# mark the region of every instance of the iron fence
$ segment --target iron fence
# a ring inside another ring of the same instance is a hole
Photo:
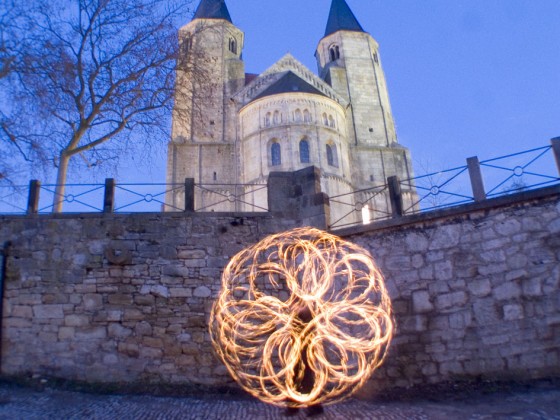
[[[554,171],[553,146],[546,146],[525,151],[483,161],[479,162],[484,172],[485,183],[490,186],[487,191],[487,197],[493,197],[542,187],[559,182],[560,178]]]
[[[412,200],[404,209],[404,214],[410,214],[429,211],[452,206],[460,205],[474,201],[474,198],[470,190],[469,174],[467,165],[423,175],[410,179],[400,181],[401,188],[411,191],[417,191]]]
[[[135,184],[115,184],[115,191],[114,212],[119,213],[148,212],[175,211],[183,211],[184,209],[177,206],[173,205],[171,201],[165,201],[170,194],[179,194],[184,195],[185,189],[185,184],[166,184],[162,183],[146,184]]]
[[[195,211],[201,212],[206,211],[236,211],[259,212],[268,212],[267,201],[268,191],[267,184],[195,184]]]
[[[331,219],[330,228],[341,228],[374,220],[379,220],[391,218],[392,214],[386,199],[385,198],[388,190],[388,184],[383,184],[364,189],[330,197],[329,201],[331,209]]]
[[[552,140],[551,145],[480,161],[476,157],[467,159],[467,165],[430,173],[405,180],[398,180],[396,188],[389,178],[388,183],[330,197],[332,228],[338,228],[405,215],[445,208],[560,183],[560,138]],[[105,184],[66,184],[64,194],[58,195],[56,185],[42,185],[36,180],[26,186],[0,185],[0,214],[50,213],[55,210],[55,202],[62,202],[64,213],[103,212],[132,213],[137,212],[185,211],[231,211],[268,212],[268,189],[266,184],[197,184],[191,179],[182,184],[117,184],[112,180],[106,180]]]

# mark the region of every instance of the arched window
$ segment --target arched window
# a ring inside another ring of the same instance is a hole
[[[179,67],[181,67],[186,66],[187,62],[187,59],[192,46],[192,38],[188,37],[185,37],[180,44],[180,49],[179,53],[178,62]]]
[[[281,121],[281,119],[279,111],[275,111],[273,116],[273,120],[274,124],[279,124]]]
[[[265,117],[265,127],[270,127],[271,123],[271,114],[272,113],[268,112]]]
[[[310,110],[305,109],[303,114],[304,118],[304,122],[309,123],[311,122],[311,115],[309,111]]]
[[[277,166],[281,165],[281,147],[279,143],[277,142],[273,142],[271,146],[271,162],[272,166]]]
[[[333,128],[335,128],[335,121],[332,115],[329,115],[329,126]]]
[[[234,38],[230,38],[229,41],[229,49],[231,53],[237,54],[237,43],[235,39]]]
[[[300,162],[303,163],[309,163],[310,161],[310,156],[309,143],[306,139],[302,139],[299,144]]]
[[[296,109],[294,116],[296,122],[301,122],[302,120],[302,114],[300,109]]]
[[[329,124],[328,118],[326,113],[323,113],[322,118],[323,116],[323,124],[326,126],[330,125]]]
[[[338,167],[338,159],[337,154],[336,145],[332,144],[327,144],[326,147],[327,159],[328,165],[335,167]]]
[[[330,57],[331,61],[335,61],[339,59],[340,57],[340,53],[339,46],[337,45],[332,45],[329,50]]]

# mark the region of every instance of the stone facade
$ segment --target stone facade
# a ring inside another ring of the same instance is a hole
[[[205,186],[196,191],[196,208],[219,211],[254,211],[265,206],[267,199],[262,192],[244,191],[244,200],[235,203],[222,200],[227,194],[240,195],[231,184],[264,185],[270,173],[276,171],[294,171],[310,166],[316,166],[321,170],[323,191],[337,199],[330,204],[332,221],[345,217],[351,223],[362,220],[362,207],[367,204],[373,219],[388,212],[389,201],[387,193],[371,194],[354,192],[385,185],[388,177],[396,175],[404,180],[414,177],[408,149],[398,144],[387,88],[376,41],[365,31],[340,28],[320,41],[316,53],[319,77],[288,53],[261,75],[246,75],[241,55],[244,43],[243,33],[228,20],[225,4],[221,1],[222,14],[206,16],[197,13],[194,20],[180,30],[181,56],[179,60],[177,89],[172,138],[169,144],[167,176],[168,183],[180,184],[188,177]],[[180,209],[184,207],[181,194],[170,191],[167,196],[168,209]],[[407,209],[416,203],[415,190],[403,193]],[[341,11],[334,8],[330,14],[351,13],[349,9]],[[204,8],[213,2],[204,0],[199,7]]]
[[[274,214],[182,214],[5,216],[0,218],[0,243],[12,241],[5,254],[7,260],[2,328],[2,373],[12,375],[37,374],[89,381],[118,382],[196,383],[220,386],[233,384],[229,375],[212,353],[207,327],[211,305],[220,288],[220,274],[231,256],[269,234],[303,224],[324,223],[325,205],[316,172],[305,170],[297,176],[273,175],[273,184],[294,187],[276,198],[285,205]],[[560,375],[560,188],[548,190],[375,224],[338,233],[371,251],[385,275],[395,311],[396,333],[387,361],[363,390],[365,394],[381,388],[438,382],[460,378],[494,378],[524,379]],[[294,214],[282,213],[291,208]]]

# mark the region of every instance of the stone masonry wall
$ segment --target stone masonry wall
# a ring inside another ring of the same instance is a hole
[[[546,200],[522,202],[504,207],[476,210],[461,214],[450,212],[431,219],[408,224],[347,235],[348,239],[370,250],[385,275],[394,307],[397,327],[392,349],[385,364],[375,375],[369,386],[374,388],[401,387],[463,378],[526,379],[560,375],[560,200],[556,196]]]
[[[2,373],[11,375],[40,374],[86,381],[184,383],[227,385],[233,384],[224,367],[213,356],[206,324],[214,297],[219,292],[221,271],[231,256],[268,234],[293,227],[292,221],[264,214],[215,214],[68,215],[29,217],[0,217],[0,243],[12,241],[8,252],[2,328]],[[535,198],[461,209],[382,223],[338,233],[372,251],[385,275],[394,305],[397,327],[394,342],[384,367],[376,373],[364,392],[380,388],[437,382],[457,378],[507,378],[526,379],[560,374],[560,190]]]

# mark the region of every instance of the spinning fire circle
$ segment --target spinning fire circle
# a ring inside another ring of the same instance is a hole
[[[393,332],[391,303],[381,274],[368,252],[360,247],[317,229],[301,228],[268,237],[257,244],[241,252],[230,261],[223,274],[221,295],[213,305],[210,322],[210,332],[214,348],[232,376],[247,391],[264,402],[282,406],[297,407],[338,402],[349,396],[362,385],[381,364],[387,352]]]

